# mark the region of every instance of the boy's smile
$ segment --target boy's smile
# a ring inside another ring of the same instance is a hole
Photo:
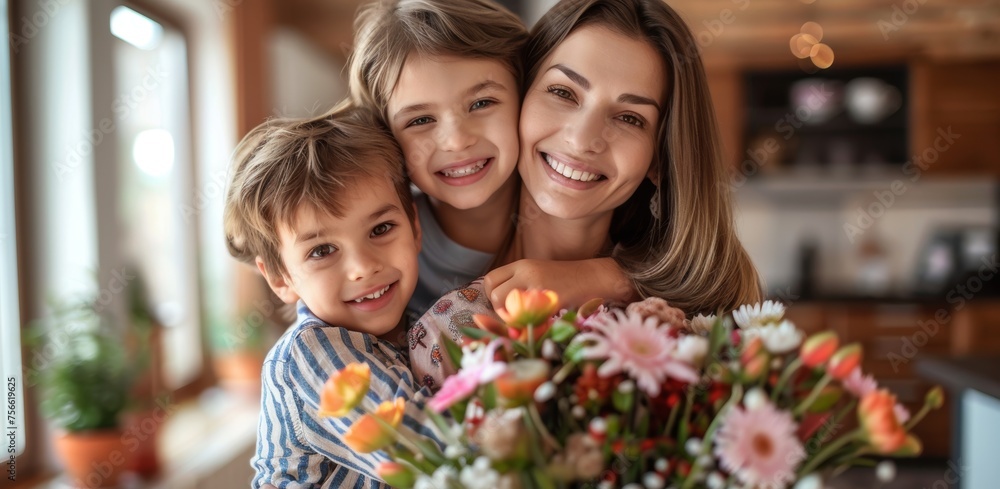
[[[341,217],[320,210],[306,201],[299,206],[292,222],[278,226],[279,251],[287,270],[287,276],[276,276],[262,270],[276,293],[286,304],[301,299],[313,314],[328,324],[380,336],[392,332],[399,324],[408,301],[415,287],[418,272],[417,257],[420,247],[419,224],[412,225],[392,184],[387,178],[364,177],[354,180],[340,200],[346,204]]]

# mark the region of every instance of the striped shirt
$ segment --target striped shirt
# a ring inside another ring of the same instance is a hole
[[[355,361],[371,367],[371,382],[366,404],[373,405],[399,397],[406,399],[404,425],[442,445],[431,426],[422,409],[428,390],[415,390],[406,355],[375,336],[329,325],[315,317],[301,301],[297,304],[297,321],[283,335],[267,355],[262,370],[262,393],[256,452],[250,463],[256,471],[252,484],[253,489],[269,484],[280,488],[388,488],[375,474],[375,468],[388,457],[382,452],[367,454],[354,453],[341,439],[354,421],[363,416],[359,408],[343,418],[326,418],[318,416],[320,390],[332,373]]]

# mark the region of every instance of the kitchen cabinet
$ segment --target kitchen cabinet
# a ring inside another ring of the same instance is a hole
[[[922,406],[926,392],[934,385],[916,372],[915,365],[921,357],[978,354],[1000,354],[1000,336],[995,331],[1000,325],[1000,301],[991,299],[969,301],[958,309],[944,301],[916,301],[901,303],[883,303],[875,301],[812,301],[790,304],[786,317],[809,333],[825,330],[835,331],[843,344],[859,342],[864,350],[863,372],[875,375],[880,385],[892,390],[911,413],[916,413]],[[947,458],[951,453],[952,437],[950,420],[952,405],[948,402],[942,409],[931,412],[913,431],[924,443],[924,457]],[[856,421],[851,419],[849,426],[856,426]]]
[[[986,175],[1000,177],[1000,97],[995,90],[1000,84],[1000,60],[945,61],[937,59],[921,59],[911,62],[911,161],[920,162],[929,175]]]

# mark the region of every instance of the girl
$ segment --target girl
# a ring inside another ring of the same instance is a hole
[[[512,176],[519,157],[518,130],[522,73],[521,50],[528,35],[517,16],[489,0],[382,0],[365,7],[357,17],[355,46],[350,62],[352,98],[379,111],[403,148],[408,175],[422,193],[415,197],[424,237],[420,259],[420,278],[409,309],[417,318],[445,293],[467,283],[511,257],[497,252],[510,247],[520,181]],[[540,263],[532,262],[506,269],[505,285],[526,287],[542,284],[574,300],[592,292],[624,300],[633,294],[623,274],[609,258],[574,263],[573,267],[597,278],[603,289],[564,278],[568,275],[555,273],[533,274]]]
[[[724,176],[713,113],[703,69],[693,36],[677,14],[660,0],[563,0],[549,11],[534,28],[526,48],[526,89],[520,121],[521,155],[517,166],[523,181],[517,226],[507,254],[510,259],[576,260],[608,255],[620,266],[641,296],[659,296],[688,313],[721,311],[761,300],[762,290],[755,269],[735,234],[729,191]],[[490,304],[482,298],[483,285],[479,283],[442,298],[411,330],[411,362],[415,376],[433,389],[449,371],[438,352],[437,339],[444,329],[460,341],[459,327],[470,326],[472,314],[488,312]],[[504,297],[508,280],[522,264],[518,262],[491,272],[485,279]]]

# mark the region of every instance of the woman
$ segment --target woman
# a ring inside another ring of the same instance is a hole
[[[735,233],[729,190],[725,182],[713,111],[695,39],[680,17],[661,0],[563,0],[551,9],[534,27],[526,49],[526,88],[520,122],[521,153],[517,168],[523,180],[518,224],[508,255],[509,259],[572,260],[608,256],[627,274],[631,286],[642,296],[657,296],[688,312],[716,312],[759,301],[763,297],[757,273]],[[411,363],[416,378],[435,388],[448,372],[435,339],[446,328],[456,341],[461,327],[470,326],[472,314],[490,311],[482,284],[477,283],[444,297],[411,329]],[[532,267],[539,276],[570,273],[565,266],[523,260],[491,272],[486,278],[495,298],[506,296],[505,280],[521,267]]]

